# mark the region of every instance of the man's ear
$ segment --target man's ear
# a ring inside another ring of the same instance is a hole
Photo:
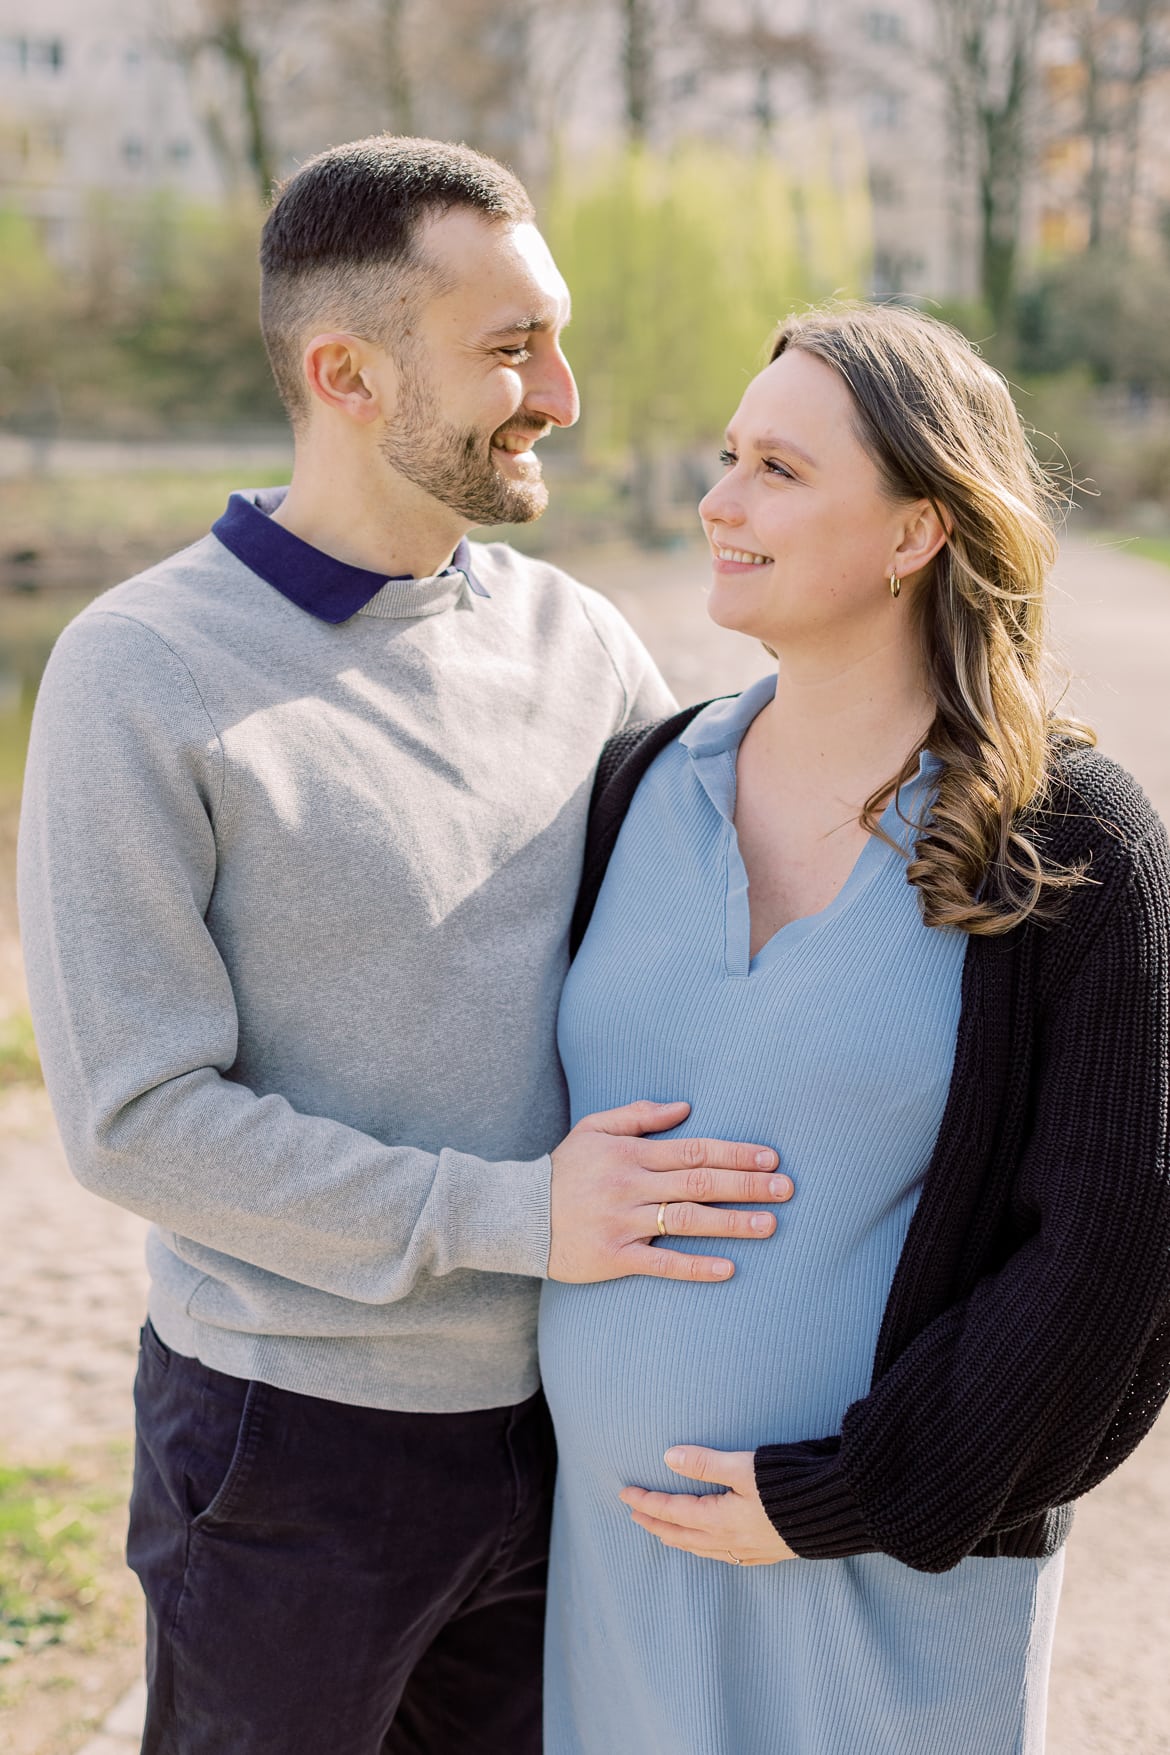
[[[370,424],[385,415],[388,386],[380,373],[374,370],[368,343],[353,335],[337,332],[326,332],[314,336],[306,345],[302,362],[305,379],[313,396],[326,407],[360,424]]]

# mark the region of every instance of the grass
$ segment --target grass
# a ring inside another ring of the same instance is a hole
[[[1124,553],[1150,559],[1170,568],[1170,537],[1152,536],[1130,536],[1111,531],[1093,531],[1090,539],[1092,546],[1104,549],[1114,549]]]
[[[7,1755],[73,1755],[141,1669],[141,1599],[136,1581],[125,1565],[123,1550],[130,1471],[130,1444],[124,1441],[72,1453],[68,1459],[31,1465],[0,1456],[0,1723],[0,1745]]]
[[[41,1070],[31,1020],[27,1012],[18,1011],[6,1016],[0,1015],[0,1090],[12,1085],[37,1083],[41,1082]]]
[[[0,558],[15,563],[18,580],[27,564],[29,583],[36,581],[36,563],[63,554],[76,558],[88,551],[154,553],[158,559],[204,534],[222,511],[233,489],[274,485],[289,480],[289,465],[266,469],[245,465],[204,472],[136,471],[96,475],[58,476],[0,481]],[[613,472],[598,468],[582,471],[566,456],[545,459],[551,498],[547,512],[533,524],[496,527],[473,532],[477,540],[506,540],[524,552],[546,554],[627,533],[633,510]],[[688,531],[694,523],[692,507],[667,509]],[[96,590],[114,581],[102,568],[91,589]],[[78,576],[76,586],[83,591],[88,582]]]
[[[91,1632],[102,1622],[100,1582],[120,1539],[125,1489],[126,1452],[121,1448],[85,1465],[0,1466],[0,1666]]]
[[[49,550],[156,545],[159,557],[205,533],[224,508],[230,491],[241,486],[262,487],[289,479],[286,467],[273,470],[247,470],[249,479],[242,482],[239,468],[201,473],[166,471],[85,476],[28,478],[0,482],[0,528],[4,530],[3,549],[6,556],[39,557]]]

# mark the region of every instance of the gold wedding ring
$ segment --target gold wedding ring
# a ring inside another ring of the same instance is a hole
[[[743,1564],[742,1560],[730,1550],[726,1550],[730,1561],[734,1565],[739,1566]]]
[[[657,1212],[657,1230],[659,1236],[667,1236],[667,1229],[665,1216],[666,1214],[667,1202],[664,1201],[659,1204]]]

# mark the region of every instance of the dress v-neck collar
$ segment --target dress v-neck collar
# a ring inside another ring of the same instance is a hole
[[[697,716],[678,739],[688,753],[694,773],[724,823],[724,951],[726,972],[732,978],[746,978],[764,969],[789,949],[821,930],[856,902],[887,862],[903,856],[877,835],[868,836],[840,890],[824,908],[786,923],[763,944],[753,958],[750,954],[751,931],[748,878],[734,826],[737,752],[749,725],[775,695],[776,677],[768,674],[736,697],[715,702]],[[905,850],[918,829],[940,765],[931,751],[922,750],[917,769],[888,803],[880,819],[881,829]]]

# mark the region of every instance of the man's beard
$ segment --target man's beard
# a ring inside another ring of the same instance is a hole
[[[491,460],[490,435],[442,422],[437,416],[435,398],[420,366],[410,360],[401,363],[398,417],[380,440],[380,451],[388,466],[447,506],[479,525],[531,522],[540,516],[548,504],[548,491],[541,477],[528,481],[507,479]],[[545,430],[530,423],[507,423],[500,431],[536,432]]]

